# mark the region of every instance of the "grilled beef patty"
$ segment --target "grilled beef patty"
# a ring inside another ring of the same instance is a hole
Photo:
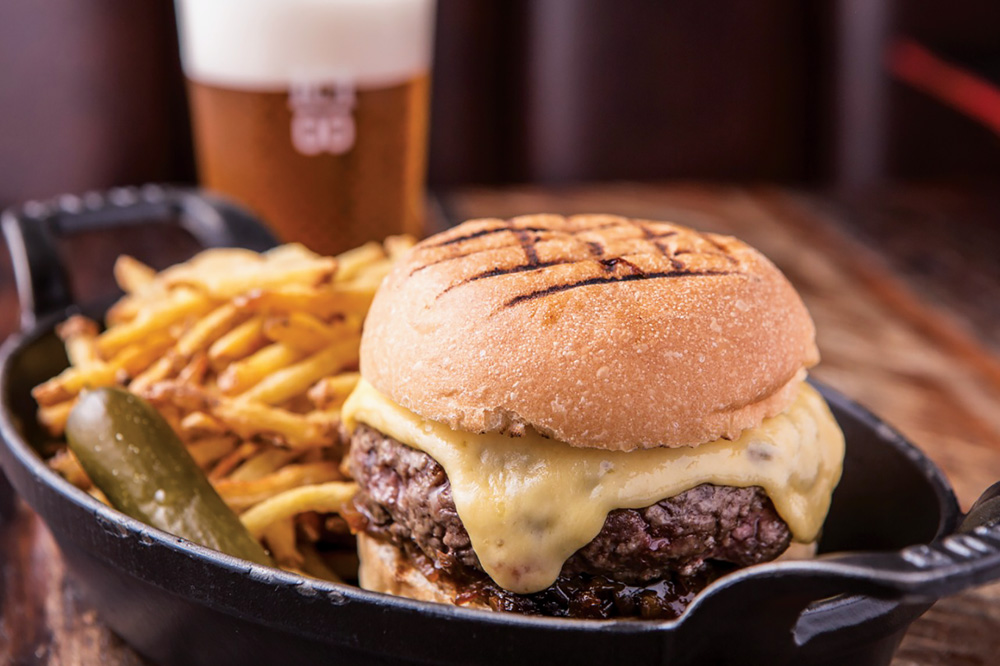
[[[642,509],[618,509],[609,513],[599,535],[568,559],[557,582],[547,590],[531,595],[516,595],[496,586],[483,572],[452,499],[450,483],[442,467],[427,454],[411,448],[367,426],[359,425],[354,433],[348,462],[360,488],[355,500],[357,529],[401,547],[425,573],[464,582],[470,594],[485,599],[496,609],[551,615],[565,615],[573,605],[595,609],[595,615],[573,611],[574,616],[606,617],[616,615],[673,616],[708,582],[727,570],[774,559],[787,548],[791,534],[760,487],[740,488],[704,484]],[[650,596],[657,597],[659,611],[651,607]]]

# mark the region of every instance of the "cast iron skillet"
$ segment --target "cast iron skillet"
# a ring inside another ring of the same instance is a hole
[[[381,664],[410,663],[555,664],[887,664],[906,629],[935,599],[1000,577],[1000,483],[987,491],[964,521],[947,480],[927,458],[883,422],[842,396],[821,386],[848,441],[843,479],[834,496],[820,546],[822,553],[857,551],[801,562],[760,565],[722,578],[702,593],[679,620],[664,622],[562,620],[475,611],[391,597],[344,585],[317,581],[225,556],[149,527],[104,506],[48,469],[35,450],[45,440],[35,422],[30,388],[61,370],[67,361],[52,327],[74,311],[51,237],[80,229],[176,219],[206,245],[238,245],[265,250],[274,240],[244,212],[193,191],[155,188],[117,190],[82,207],[40,203],[3,214],[3,228],[13,255],[22,302],[24,331],[8,340],[0,351],[0,462],[16,490],[47,523],[60,546],[69,569],[105,622],[142,653],[160,664]],[[100,318],[102,307],[83,310]]]

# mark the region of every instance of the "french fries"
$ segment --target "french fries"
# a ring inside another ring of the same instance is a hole
[[[295,396],[305,392],[316,382],[322,378],[344,369],[348,366],[357,364],[360,335],[352,332],[349,336],[312,355],[301,361],[272,372],[258,382],[240,396],[242,400],[274,405],[290,400]]]
[[[220,400],[213,410],[214,416],[233,432],[242,437],[247,438],[257,434],[281,445],[295,449],[328,445],[336,436],[339,419],[331,417],[328,412],[319,411],[303,415],[272,407],[255,405],[247,401],[227,400]]]
[[[360,327],[360,322],[353,318],[342,317],[327,323],[310,314],[301,312],[293,312],[285,316],[270,317],[265,321],[263,332],[267,338],[306,353],[316,352],[346,337],[350,338]]]
[[[259,316],[254,316],[222,336],[209,348],[208,357],[214,369],[221,370],[234,361],[244,358],[266,345],[266,339],[263,335],[263,318]]]
[[[316,546],[325,534],[347,534],[346,520],[335,516],[357,490],[341,469],[340,408],[358,381],[358,349],[363,321],[376,290],[396,259],[414,244],[412,237],[396,236],[331,257],[321,257],[294,243],[261,254],[239,249],[212,249],[159,273],[131,257],[121,256],[114,265],[114,277],[126,295],[107,312],[106,331],[82,316],[73,316],[58,328],[71,365],[64,372],[33,389],[39,420],[53,436],[62,436],[70,411],[81,393],[93,388],[119,385],[147,399],[162,413],[226,502],[269,549],[280,566],[333,581],[354,574],[345,568],[355,555]],[[70,481],[101,498],[72,454],[63,448],[49,463]]]
[[[343,582],[344,578],[354,577],[353,573],[346,573],[342,575],[337,574],[327,561],[320,556],[312,542],[307,541],[299,544],[298,550],[303,561],[301,568],[304,574],[316,578],[338,582]],[[357,568],[356,555],[349,570],[356,572]]]
[[[372,286],[366,282],[361,284],[356,281],[336,284],[333,289],[320,290],[305,288],[300,285],[288,285],[274,289],[252,291],[239,299],[240,305],[252,311],[294,312],[308,312],[325,319],[342,312],[367,312],[373,298],[377,285]]]
[[[320,257],[310,252],[300,245],[293,244],[279,247],[261,255],[244,250],[229,249],[202,253],[190,261],[165,271],[163,280],[168,288],[188,286],[219,300],[226,300],[237,296],[251,289],[267,289],[289,284],[296,284],[316,287],[331,281],[337,269],[337,259],[328,257]]]
[[[263,538],[274,559],[283,567],[300,568],[305,560],[296,547],[296,538],[294,520],[290,517],[273,523],[257,538]]]
[[[287,465],[276,471],[259,478],[247,481],[241,481],[230,478],[220,479],[213,485],[230,507],[239,513],[282,492],[298,487],[327,482],[343,480],[344,476],[339,469],[339,464],[331,461],[321,461],[321,462]]]
[[[64,341],[66,352],[71,364],[82,369],[89,369],[103,364],[96,346],[96,340],[98,333],[98,328],[94,322],[82,316],[74,315],[57,327],[57,334]]]
[[[40,406],[38,413],[38,421],[51,433],[62,433],[65,429],[69,414],[75,402],[72,398],[61,403]]]
[[[330,512],[338,511],[356,492],[356,484],[348,482],[332,482],[316,485],[306,485],[280,493],[259,504],[241,515],[241,521],[254,536],[260,536],[272,524],[293,515],[307,511]]]
[[[126,294],[134,294],[149,288],[155,279],[156,271],[128,255],[122,255],[117,260],[113,269],[115,280]]]
[[[345,252],[338,257],[339,264],[336,279],[342,282],[356,278],[364,268],[372,265],[385,258],[387,254],[380,244],[375,242],[370,242]]]
[[[308,397],[319,410],[326,410],[340,406],[354,389],[360,379],[360,372],[344,372],[337,375],[325,377],[321,379],[309,389],[307,393]]]
[[[233,324],[239,319],[242,313],[232,302],[227,302],[214,310],[196,323],[181,336],[176,345],[176,352],[183,357],[190,357],[206,348],[224,334],[233,328]]]
[[[299,360],[303,355],[299,350],[281,343],[274,343],[261,349],[245,359],[232,364],[218,375],[218,387],[227,394],[237,394],[242,393],[273,373],[289,366]]]
[[[187,447],[189,452],[200,467],[205,468],[210,466],[228,454],[232,452],[237,445],[236,437],[220,436],[214,437],[204,437],[196,440]]]
[[[165,330],[187,317],[197,317],[205,313],[212,305],[211,301],[203,294],[195,290],[183,288],[168,293],[164,302],[157,307],[141,310],[134,319],[109,329],[98,337],[97,346],[103,356],[108,357],[128,345],[136,343],[146,336]]]

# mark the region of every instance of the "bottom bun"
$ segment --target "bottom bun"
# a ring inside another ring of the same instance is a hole
[[[490,606],[481,602],[456,603],[458,592],[453,584],[446,580],[432,581],[410,563],[403,552],[394,545],[360,533],[357,537],[359,564],[359,585],[364,589],[413,599],[487,610],[492,610]],[[775,560],[776,562],[809,559],[815,557],[817,543],[806,544],[792,543],[786,551]]]
[[[357,535],[357,542],[359,561],[359,585],[364,589],[420,600],[480,609],[491,610],[488,605],[475,602],[456,604],[457,590],[448,581],[432,582],[407,560],[403,552],[392,544],[378,540],[362,533]]]

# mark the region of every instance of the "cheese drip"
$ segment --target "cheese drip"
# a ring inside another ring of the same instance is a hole
[[[844,438],[821,395],[803,381],[792,407],[731,441],[719,440],[690,448],[658,448],[625,452],[573,447],[530,430],[522,437],[456,431],[443,424],[419,416],[391,401],[362,379],[341,412],[349,429],[361,422],[436,459],[448,475],[456,508],[484,570],[498,585],[515,593],[535,593],[553,584],[567,558],[598,535],[610,510],[621,508],[643,508],[704,483],[739,487],[760,486],[765,490],[796,541],[811,542],[817,537],[841,474]]]

